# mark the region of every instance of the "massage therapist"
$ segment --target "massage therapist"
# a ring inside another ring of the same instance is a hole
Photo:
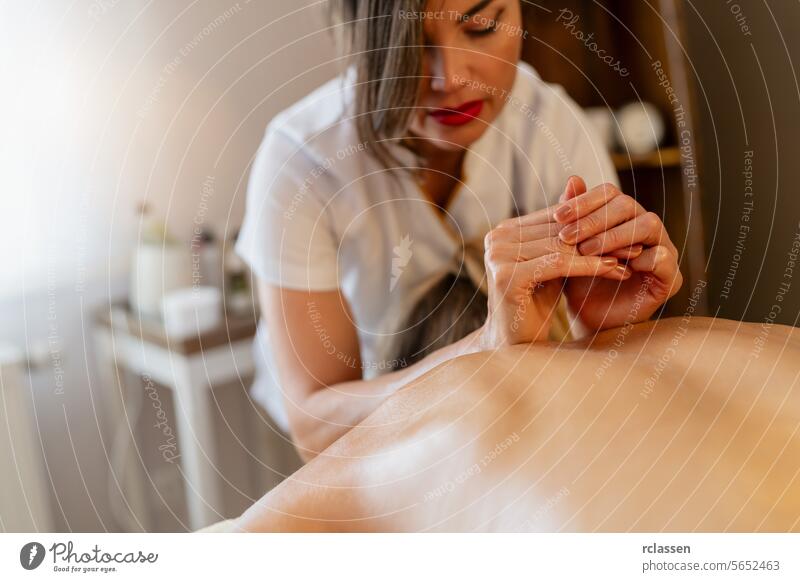
[[[305,460],[316,455],[371,412],[395,390],[439,364],[458,356],[510,344],[552,339],[552,323],[566,308],[571,338],[647,319],[682,285],[677,252],[658,217],[621,192],[609,156],[581,112],[560,87],[544,83],[530,66],[520,61],[523,32],[520,0],[341,0],[330,6],[348,64],[344,74],[319,88],[271,120],[255,160],[249,182],[246,215],[236,249],[256,275],[262,316],[256,347],[259,364],[253,395],[290,435]],[[390,361],[393,343],[409,313],[440,276],[448,271],[475,283],[476,299],[489,305],[485,322],[472,332],[405,368]]]

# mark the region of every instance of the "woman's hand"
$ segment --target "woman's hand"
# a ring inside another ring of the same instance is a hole
[[[561,205],[553,216],[563,227],[558,234],[562,242],[575,245],[582,256],[612,255],[627,261],[628,276],[621,282],[594,277],[578,276],[567,280],[564,291],[569,309],[583,326],[595,331],[646,320],[662,305],[680,289],[683,279],[678,266],[678,253],[658,215],[647,211],[632,198],[610,184],[604,184],[587,191],[582,178],[572,176],[568,182]]]
[[[488,281],[488,314],[486,322],[480,331],[481,349],[492,349],[500,346],[547,339],[553,314],[561,294],[565,277],[608,277],[610,285],[616,285],[624,277],[624,269],[615,257],[581,256],[574,245],[564,242],[558,235],[565,226],[556,222],[553,215],[559,204],[527,215],[503,221],[486,235],[484,259]]]

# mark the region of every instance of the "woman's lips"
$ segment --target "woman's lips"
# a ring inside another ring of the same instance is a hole
[[[483,100],[477,100],[464,103],[454,108],[444,108],[431,111],[429,115],[439,123],[448,126],[456,126],[466,124],[479,116],[483,106]]]

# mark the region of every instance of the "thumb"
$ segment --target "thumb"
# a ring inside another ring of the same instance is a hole
[[[581,194],[585,193],[587,189],[584,181],[580,176],[572,175],[568,180],[564,191],[560,197],[558,202],[563,203]]]

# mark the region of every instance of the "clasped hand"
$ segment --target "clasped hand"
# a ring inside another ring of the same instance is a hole
[[[611,184],[603,184],[588,190],[581,178],[573,176],[569,180],[558,204],[526,215],[503,221],[486,235],[484,259],[489,286],[488,317],[480,332],[483,348],[488,348],[547,339],[553,314],[563,291],[575,331],[578,335],[646,320],[681,288],[683,280],[678,265],[678,253],[658,215],[647,211],[636,201]]]

